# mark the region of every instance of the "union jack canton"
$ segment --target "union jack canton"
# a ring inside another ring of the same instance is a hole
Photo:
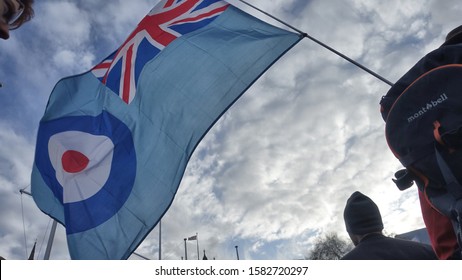
[[[94,67],[91,71],[98,79],[120,97],[125,103],[130,104],[136,95],[137,84],[141,71],[146,63],[152,59],[174,40],[181,36],[194,31],[208,24],[227,9],[229,5],[227,2],[219,0],[162,0],[159,4],[155,6],[143,20],[139,23],[137,27],[120,47],[102,62]]]

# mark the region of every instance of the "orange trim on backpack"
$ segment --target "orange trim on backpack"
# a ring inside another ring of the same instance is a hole
[[[432,124],[434,125],[434,129],[433,131],[434,137],[437,142],[443,146],[445,146],[445,144],[441,137],[439,130],[439,129],[441,126],[440,122],[438,121],[436,121]]]
[[[446,144],[444,141],[441,136],[441,135],[439,131],[439,127],[440,129],[441,125],[439,121],[436,121],[432,124],[434,124],[434,129],[433,131],[434,137],[437,142],[444,147],[446,147],[449,153],[452,153],[456,151],[456,149],[449,147],[448,148]]]

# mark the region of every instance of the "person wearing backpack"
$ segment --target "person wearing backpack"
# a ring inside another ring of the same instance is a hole
[[[393,238],[382,235],[383,225],[382,218],[378,207],[370,198],[356,190],[347,201],[344,211],[344,219],[347,231],[355,247],[355,248],[340,259],[345,260],[438,260],[432,249],[429,245],[412,241]]]
[[[380,101],[382,117],[386,123],[386,136],[389,147],[406,169],[396,173],[400,175],[394,180],[400,190],[405,190],[416,181],[422,214],[432,245],[439,259],[461,259],[462,231],[462,113],[462,96],[461,92],[462,84],[462,25],[455,28],[447,34],[444,42],[440,47],[424,56],[404,75],[398,80]]]

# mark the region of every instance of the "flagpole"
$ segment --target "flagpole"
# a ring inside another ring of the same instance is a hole
[[[197,258],[199,261],[199,249],[198,238],[198,234],[196,231],[196,238],[197,252]]]
[[[187,238],[184,238],[185,253],[185,260],[187,260],[187,243],[186,242]]]
[[[49,237],[45,253],[44,258],[44,260],[49,260],[51,252],[51,250],[55,234],[57,226],[57,221],[53,219],[53,222]]]
[[[357,62],[343,54],[339,52],[311,36],[307,34],[306,34],[305,38],[306,37],[311,40],[327,49],[332,52],[336,54],[346,60],[377,78],[387,84],[393,87],[393,83],[366,67]]]
[[[134,252],[132,254],[141,258],[145,260],[150,260],[150,259],[138,253]]]
[[[53,218],[52,228],[51,228],[49,237],[45,253],[44,258],[44,260],[49,260],[50,254],[51,254],[51,250],[55,234],[57,226],[57,221],[54,219]],[[23,194],[25,194],[31,196],[33,195],[31,193],[24,190],[25,189],[20,189],[20,193]]]
[[[286,26],[295,31],[304,37],[305,37],[320,45],[325,48],[351,63],[377,78],[383,82],[393,87],[393,83],[366,67],[350,58],[334,49],[325,44],[304,32],[283,21],[268,13],[247,2],[243,0],[237,0],[258,11],[271,18]]]
[[[161,219],[159,222],[159,255],[158,259],[161,260]]]
[[[243,0],[237,0],[258,11],[271,18],[288,27],[292,29],[298,33],[303,36],[306,36],[307,34],[289,24],[270,14],[253,5]]]

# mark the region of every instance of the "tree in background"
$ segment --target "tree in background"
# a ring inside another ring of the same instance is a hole
[[[313,249],[309,253],[309,257],[306,259],[315,260],[337,260],[339,259],[348,252],[354,248],[353,244],[348,240],[343,239],[339,237],[336,233],[329,233],[322,237],[318,237],[315,242]]]

